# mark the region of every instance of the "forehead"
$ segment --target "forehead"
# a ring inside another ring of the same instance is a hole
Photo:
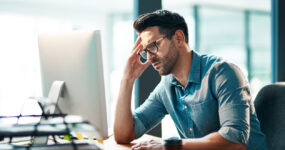
[[[161,35],[159,31],[159,28],[156,26],[152,27],[149,27],[142,31],[139,35],[140,36],[142,41],[140,42],[144,45],[146,45],[150,43],[155,41],[156,40],[161,37]]]

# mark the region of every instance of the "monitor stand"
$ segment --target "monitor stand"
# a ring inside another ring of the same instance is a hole
[[[56,106],[57,103],[60,96],[61,96],[64,85],[64,81],[54,81],[50,89],[48,96],[48,103],[56,104],[55,105],[50,106],[46,108],[43,108],[43,113],[48,114],[52,114],[56,112],[57,111]],[[33,139],[32,144],[35,145],[46,145],[48,141],[48,136],[34,136]],[[41,117],[40,122],[43,120],[44,120],[47,118]]]

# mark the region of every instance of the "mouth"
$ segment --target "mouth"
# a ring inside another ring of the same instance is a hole
[[[152,65],[157,71],[159,68],[159,64],[161,63],[158,62],[154,62],[156,63],[152,63]]]

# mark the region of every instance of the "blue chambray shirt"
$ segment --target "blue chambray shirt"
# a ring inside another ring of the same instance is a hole
[[[134,131],[136,138],[141,136],[159,123],[167,113],[170,115],[174,122],[177,130],[181,138],[199,138],[213,132],[217,132],[226,139],[233,142],[247,145],[247,150],[266,150],[267,148],[265,137],[260,128],[260,124],[256,115],[251,96],[248,82],[238,67],[215,56],[201,55],[194,51],[192,51],[193,55],[192,63],[187,85],[185,88],[178,83],[176,79],[171,74],[164,77],[147,99],[133,114],[134,120]]]

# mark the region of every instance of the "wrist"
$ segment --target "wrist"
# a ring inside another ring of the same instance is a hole
[[[136,78],[126,77],[128,76],[123,76],[121,80],[121,82],[129,83],[130,84],[134,84],[135,80],[136,80]]]
[[[163,145],[166,147],[181,147],[182,145],[182,139],[181,139],[177,137],[171,137],[163,140]]]
[[[123,77],[121,80],[121,85],[129,86],[133,86],[135,81],[135,79],[132,79]]]
[[[182,150],[183,146],[182,148],[182,145],[173,146],[167,145],[163,145],[163,150]]]
[[[171,138],[164,139],[163,142],[163,150],[172,150],[183,149],[183,143],[182,139],[181,139],[177,137],[169,137]]]

